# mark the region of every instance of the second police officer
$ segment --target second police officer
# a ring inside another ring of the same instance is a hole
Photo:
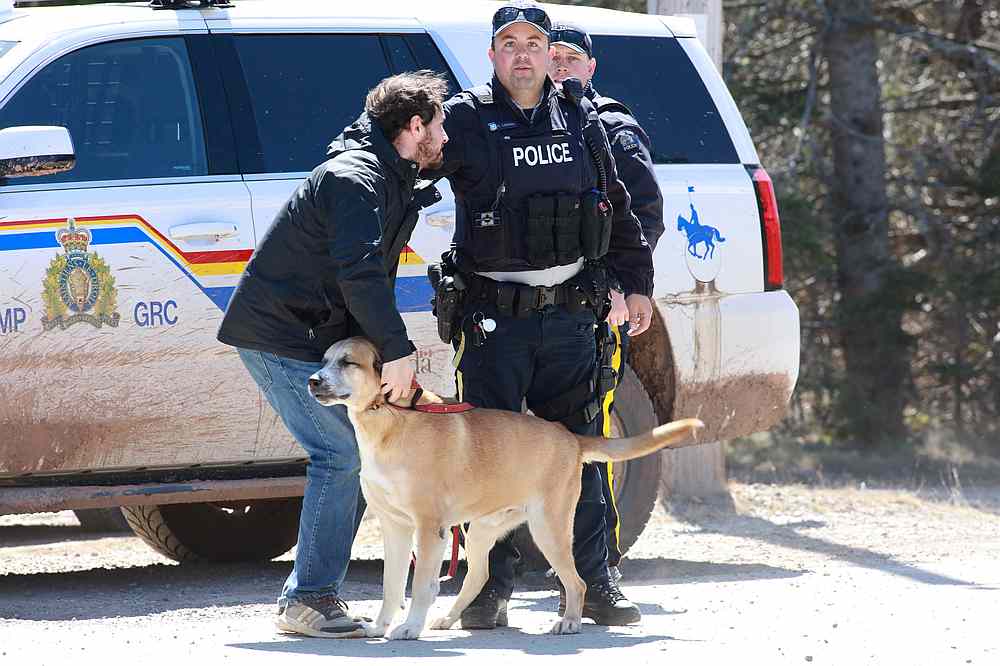
[[[628,107],[615,99],[601,95],[595,90],[592,81],[598,63],[594,57],[592,39],[586,31],[575,25],[561,23],[553,25],[550,38],[553,48],[549,74],[558,85],[568,78],[581,80],[585,96],[593,103],[606,130],[619,175],[630,196],[631,209],[641,224],[645,238],[653,250],[664,230],[663,217],[663,199],[652,163],[650,139]],[[613,344],[606,350],[618,378],[627,358],[629,337],[642,333],[649,324],[648,318],[635,328],[620,292],[613,292],[612,300],[615,304],[609,316],[610,329],[599,329],[599,335],[608,335],[610,340],[617,342],[618,353],[613,353]],[[613,578],[620,577],[618,566],[622,556],[619,539],[620,521],[613,495],[613,464],[608,462],[602,468],[608,535],[609,563]],[[614,395],[610,394],[603,401],[603,434],[610,437],[610,410]]]
[[[607,315],[609,287],[621,290],[638,328],[648,326],[653,277],[651,252],[617,174],[606,136],[592,104],[583,97],[581,86],[564,85],[563,95],[548,76],[551,22],[545,11],[534,2],[519,0],[502,5],[493,16],[489,56],[495,68],[491,83],[459,93],[445,104],[445,130],[452,139],[445,147],[443,167],[429,175],[448,177],[456,199],[456,228],[452,250],[443,261],[445,280],[437,273],[436,313],[441,338],[454,344],[458,398],[480,407],[521,411],[523,401],[538,416],[560,422],[579,434],[597,434],[600,422],[599,377],[594,332],[596,322]],[[640,621],[642,615],[609,577],[607,539],[600,469],[592,464],[584,466],[581,495],[574,522],[574,556],[577,570],[587,584],[584,614],[599,624],[620,625]],[[490,578],[475,601],[461,615],[462,628],[490,628],[507,623],[507,602],[513,590],[517,548],[501,539],[490,553]],[[462,295],[457,300],[443,286]]]

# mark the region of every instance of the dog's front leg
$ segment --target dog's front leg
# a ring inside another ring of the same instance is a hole
[[[418,638],[424,628],[428,611],[436,598],[439,588],[439,576],[447,540],[447,529],[439,525],[434,526],[418,525],[416,532],[416,543],[417,557],[412,586],[412,601],[407,620],[393,629],[387,637],[392,640]]]
[[[409,566],[409,559],[413,535],[413,529],[409,526],[401,524],[382,514],[377,514],[383,536],[384,561],[383,582],[383,604],[374,624],[366,626],[366,635],[370,637],[383,637],[387,629],[403,606],[405,598],[405,588]]]
[[[495,544],[498,534],[496,530],[487,525],[485,521],[475,521],[470,524],[465,541],[467,566],[468,570],[459,594],[448,614],[433,621],[431,625],[431,629],[449,629],[457,622],[463,612],[471,603],[480,592],[488,577],[489,571],[488,556],[489,552]]]

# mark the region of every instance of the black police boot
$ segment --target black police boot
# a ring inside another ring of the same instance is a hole
[[[470,605],[461,613],[460,620],[462,629],[493,629],[498,626],[504,627],[508,626],[507,606],[508,600],[500,595],[494,587],[487,583]]]
[[[588,583],[585,595],[582,616],[591,619],[598,625],[611,626],[620,626],[638,623],[641,619],[641,613],[638,607],[626,598],[616,583],[608,579]],[[560,593],[559,614],[563,615],[565,611],[566,601],[565,591],[560,584]]]

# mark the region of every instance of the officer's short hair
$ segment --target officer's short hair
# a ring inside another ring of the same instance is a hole
[[[448,91],[448,83],[446,79],[430,70],[421,70],[395,75],[384,79],[367,93],[365,109],[370,118],[376,122],[386,137],[392,142],[408,124],[414,115],[419,116],[425,124],[429,124],[442,106]]]

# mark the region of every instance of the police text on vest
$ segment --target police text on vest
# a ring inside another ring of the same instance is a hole
[[[514,167],[518,167],[523,162],[529,166],[545,165],[555,163],[568,163],[573,161],[568,143],[564,142],[560,144],[548,144],[539,146],[531,145],[525,147],[515,146],[512,150]]]

